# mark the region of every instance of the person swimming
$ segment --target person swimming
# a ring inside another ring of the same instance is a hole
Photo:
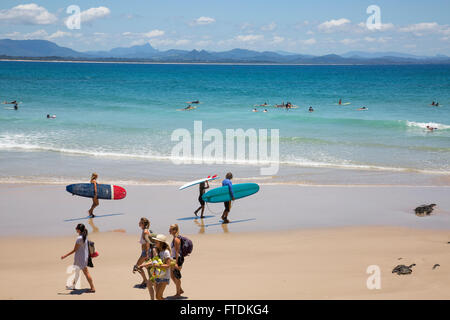
[[[361,107],[356,110],[364,111],[362,110],[369,110],[365,107]]]
[[[265,108],[263,112],[265,113],[268,112],[267,108],[266,110]]]
[[[310,112],[314,112],[314,109],[310,106],[308,111]]]
[[[189,110],[196,109],[190,105],[188,105],[188,106],[183,109],[185,110]]]
[[[253,112],[257,112],[259,111],[255,108],[251,111]]]

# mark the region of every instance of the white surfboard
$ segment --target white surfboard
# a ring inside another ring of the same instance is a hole
[[[219,178],[217,175],[213,175],[215,176],[209,176],[206,178],[201,179],[190,182],[180,187],[179,190],[183,190],[184,189],[201,183],[207,181],[215,180]]]

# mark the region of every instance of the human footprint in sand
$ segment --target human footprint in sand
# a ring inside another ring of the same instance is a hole
[[[90,286],[90,290],[87,292],[94,293],[95,289],[91,275],[89,273],[87,266],[88,266],[89,252],[87,236],[89,232],[83,224],[78,224],[76,228],[76,232],[78,233],[78,237],[76,241],[74,249],[65,255],[61,256],[61,259],[64,259],[75,252],[74,261],[74,266],[82,270]],[[75,284],[78,280],[76,276],[72,286],[67,287],[67,289],[74,290],[75,288]]]
[[[99,205],[98,196],[97,184],[97,180],[98,176],[97,173],[92,173],[90,183],[94,185],[94,192],[93,203],[91,207],[88,212],[90,217],[95,217],[95,215],[93,213],[94,209]]]

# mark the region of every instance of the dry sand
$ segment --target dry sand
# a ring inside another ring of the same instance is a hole
[[[187,259],[182,271],[184,295],[187,299],[450,299],[450,237],[448,231],[425,230],[397,227],[376,227],[372,226],[282,231],[266,233],[245,233],[199,234],[189,236],[194,242],[194,251]],[[148,290],[134,288],[140,281],[140,277],[130,271],[140,252],[138,240],[139,236],[117,232],[93,233],[90,237],[95,243],[100,256],[94,259],[95,268],[90,269],[98,292],[93,294],[67,291],[65,287],[67,277],[66,270],[73,260],[73,256],[61,261],[60,256],[71,251],[76,237],[0,237],[0,299],[149,299]],[[381,273],[381,289],[368,290],[366,283],[370,275],[365,272],[370,264],[379,266]],[[398,264],[408,264],[417,263],[411,275],[392,275],[392,269]],[[164,295],[169,296],[176,292],[172,282]],[[82,287],[87,288],[87,281],[82,277]],[[436,264],[441,264],[435,270],[431,268]]]

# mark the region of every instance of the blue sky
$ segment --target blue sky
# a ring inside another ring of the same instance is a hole
[[[23,39],[45,39],[80,51],[95,50],[108,50],[115,47],[136,45],[148,43],[161,50],[172,49],[201,49],[221,51],[237,48],[259,50],[284,51],[309,54],[343,53],[350,51],[395,51],[421,55],[450,54],[450,1],[437,0],[425,1],[379,1],[317,0],[313,1],[289,0],[268,1],[202,0],[152,0],[68,1],[62,0],[32,1],[2,0],[0,6],[0,38]],[[70,5],[78,5],[81,11],[81,30],[70,30],[65,23],[70,15],[66,11]],[[371,5],[376,5],[380,10],[381,21],[377,29],[369,29],[366,22],[370,15],[366,10]]]

